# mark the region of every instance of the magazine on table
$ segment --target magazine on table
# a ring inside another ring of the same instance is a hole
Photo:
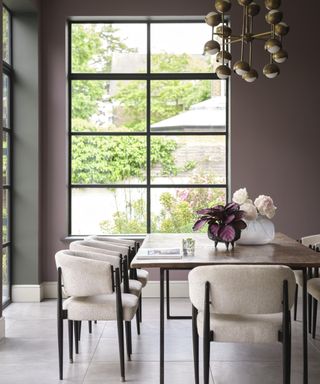
[[[182,250],[179,248],[140,248],[137,257],[139,259],[178,259],[182,258]]]

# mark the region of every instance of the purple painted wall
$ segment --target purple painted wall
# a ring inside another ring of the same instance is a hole
[[[285,44],[290,56],[288,62],[283,65],[281,76],[273,81],[262,77],[254,84],[248,84],[233,76],[231,84],[231,170],[232,190],[245,185],[252,196],[263,193],[272,195],[278,207],[275,223],[277,229],[297,238],[304,235],[319,232],[319,208],[320,181],[316,174],[320,158],[318,147],[320,137],[319,116],[316,109],[319,103],[320,83],[316,72],[319,59],[319,52],[312,38],[320,9],[320,3],[315,2],[311,12],[297,0],[284,0],[285,19],[292,27]],[[204,15],[212,9],[212,2],[207,0],[189,1],[175,0],[158,2],[145,0],[134,1],[120,0],[114,2],[102,0],[43,0],[41,4],[41,108],[42,112],[41,157],[41,233],[42,277],[44,281],[56,280],[54,253],[65,246],[63,239],[67,233],[67,144],[66,89],[66,19],[72,16],[187,16]],[[267,57],[261,44],[254,53],[256,66],[260,73]],[[232,15],[232,27],[239,32],[239,7],[235,0]],[[178,274],[173,278],[182,278],[186,274]],[[237,48],[232,52],[237,58]]]

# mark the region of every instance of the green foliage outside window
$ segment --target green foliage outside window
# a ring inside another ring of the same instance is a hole
[[[129,183],[133,180],[146,181],[146,138],[139,136],[74,136],[72,143],[72,184],[96,184]],[[121,119],[119,131],[134,132],[146,132],[145,113],[146,96],[145,81],[136,81],[117,82],[114,94],[110,93],[110,81],[74,81],[72,85],[72,130],[78,132],[114,130],[113,124],[100,126],[97,121],[93,121],[92,116],[99,115],[99,105],[107,102],[112,105],[117,114]],[[112,54],[116,52],[129,53],[135,50],[127,47],[117,34],[117,30],[113,25],[87,26],[73,24],[72,64],[74,72],[110,72],[112,63]],[[159,232],[190,232],[195,216],[196,209],[224,201],[224,190],[196,189],[184,194],[180,190],[176,195],[165,192],[160,196],[161,210],[160,215],[152,217],[152,230]],[[158,80],[151,83],[151,124],[161,121],[188,110],[192,105],[211,98],[211,81]],[[114,214],[112,222],[104,221],[100,223],[102,233],[146,233],[145,198],[133,200],[130,192],[126,196],[126,212],[118,211]],[[162,176],[176,176],[181,172],[194,169],[196,165],[193,161],[187,161],[181,168],[176,167],[174,155],[178,145],[175,140],[163,137],[153,137],[151,149],[151,167],[160,166]],[[152,72],[183,72],[184,68],[193,68],[194,72],[198,71],[199,63],[191,57],[185,54],[179,56],[163,53],[152,56]],[[116,190],[113,197],[116,199]]]

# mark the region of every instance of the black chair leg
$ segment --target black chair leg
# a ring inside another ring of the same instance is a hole
[[[312,301],[313,299],[311,295],[308,295],[308,330],[310,334],[312,331]]]
[[[78,321],[78,341],[80,341],[81,337],[81,328],[82,322],[80,321]]]
[[[63,321],[62,314],[60,314],[60,315],[58,318],[58,344],[59,362],[59,376],[60,380],[63,380]]]
[[[69,347],[69,362],[72,363],[73,363],[73,322],[72,320],[68,320],[68,329]]]
[[[138,309],[136,313],[136,320],[137,334],[140,335],[140,313],[139,315],[140,309]]]
[[[295,289],[294,305],[294,319],[296,322],[297,318],[297,313],[298,297],[298,293],[299,287],[297,283]]]
[[[79,321],[74,321],[74,333],[75,349],[75,353],[78,354],[79,354],[79,338],[78,331],[79,325]]]
[[[139,300],[139,320],[141,324],[142,321],[142,292],[141,292]]]
[[[193,348],[194,366],[194,370],[195,384],[199,384],[199,339],[197,327],[197,310],[193,305],[192,308],[192,330]]]
[[[131,325],[131,322],[129,321],[125,321],[125,326],[126,340],[127,356],[129,361],[131,361],[132,345]]]
[[[125,373],[124,354],[124,344],[123,325],[123,321],[118,319],[117,321],[118,337],[119,350],[120,364],[121,381],[124,382],[125,380]]]
[[[94,324],[97,324],[97,320],[96,321],[95,319]]]
[[[312,328],[313,326],[312,333],[312,338],[315,338],[316,334],[317,318],[317,310],[318,302],[314,297],[313,302],[313,321]]]
[[[88,326],[89,334],[92,334],[92,321],[88,321]]]
[[[209,384],[210,361],[210,343],[211,339],[210,324],[210,320],[209,297],[209,292],[210,286],[209,282],[206,282],[205,287],[205,298],[204,309],[203,332],[203,363],[204,375],[203,373],[204,379],[204,384]]]

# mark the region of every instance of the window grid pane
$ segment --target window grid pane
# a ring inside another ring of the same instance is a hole
[[[108,64],[103,71],[100,63],[95,68],[93,59],[87,57],[81,68],[78,57],[72,57],[71,67],[73,72],[69,78],[71,111],[69,131],[70,136],[69,217],[70,234],[77,235],[92,233],[128,234],[171,231],[178,232],[191,232],[196,210],[208,205],[225,203],[228,191],[227,160],[228,135],[227,116],[227,82],[212,77],[213,62],[201,56],[200,47],[189,46],[189,50],[178,44],[174,33],[169,46],[163,45],[165,36],[172,30],[187,30],[203,36],[210,36],[210,32],[204,23],[150,23],[150,51],[140,52],[140,56],[126,50],[126,39],[120,56],[108,48]],[[73,56],[85,24],[71,22],[72,48]],[[131,73],[119,64],[125,56],[140,58],[133,62]],[[132,37],[129,45],[138,46],[143,40],[142,33],[137,35],[138,44]],[[111,32],[119,39],[119,24],[113,23]],[[100,27],[90,22],[84,28],[92,28],[94,37]],[[137,23],[144,28],[145,41],[147,41],[147,23]],[[150,57],[150,73],[142,68]],[[91,56],[100,54],[91,51]]]

